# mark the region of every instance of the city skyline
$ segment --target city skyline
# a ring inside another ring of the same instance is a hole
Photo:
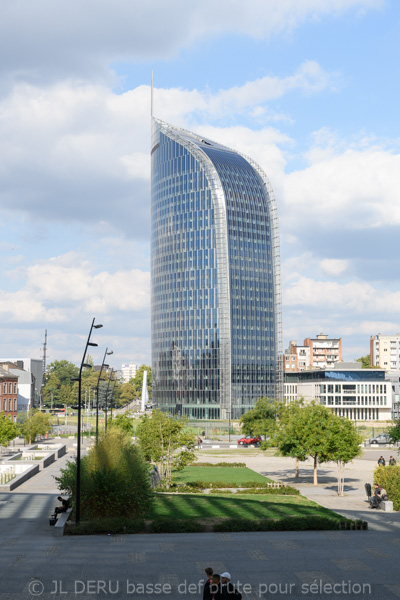
[[[73,2],[63,9],[46,0],[34,4],[24,0],[10,10],[1,7],[0,161],[1,269],[0,302],[2,354],[39,358],[44,332],[48,330],[48,361],[64,358],[78,363],[92,316],[105,325],[97,343],[113,348],[115,364],[150,362],[150,75],[155,70],[154,116],[206,136],[251,157],[266,171],[274,189],[280,219],[283,287],[283,345],[322,333],[342,340],[345,361],[368,353],[370,335],[400,332],[399,262],[396,253],[400,222],[398,195],[400,173],[397,101],[400,84],[395,74],[399,51],[397,42],[400,8],[390,0],[339,0],[329,3],[313,0],[277,2],[252,0],[245,6],[221,1],[217,7],[208,0],[199,7],[181,7],[177,0],[161,7],[151,3],[99,2],[95,20],[89,7]]]

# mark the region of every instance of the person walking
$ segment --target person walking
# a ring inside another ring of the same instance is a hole
[[[378,466],[385,466],[386,464],[386,462],[383,456],[379,456],[381,457],[378,460]]]
[[[212,600],[223,600],[221,584],[221,579],[219,574],[217,574],[213,573],[212,577],[212,581],[210,585],[211,599]]]
[[[207,576],[207,580],[205,582],[203,590],[203,600],[212,600],[212,597],[210,589],[212,582],[213,569],[210,567],[205,568],[205,570]]]
[[[396,465],[396,461],[393,456],[390,456],[389,461],[389,465],[392,466]]]
[[[235,589],[234,585],[230,582],[231,576],[229,572],[225,572],[221,574],[221,588],[222,598],[232,600],[242,600],[242,594]]]

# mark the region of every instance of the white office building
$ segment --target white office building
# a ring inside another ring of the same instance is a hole
[[[375,336],[371,336],[370,343],[370,349],[371,365],[379,367],[387,371],[400,370],[400,334],[390,335],[383,335],[379,334]]]

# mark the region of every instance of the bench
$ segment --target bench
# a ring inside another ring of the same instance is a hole
[[[58,517],[53,527],[53,536],[57,536],[56,537],[65,535],[64,534],[64,529],[70,515],[72,511],[72,508],[68,508],[67,511],[60,513],[57,515]]]
[[[393,502],[388,500],[383,500],[380,504],[380,509],[387,512],[393,512]]]

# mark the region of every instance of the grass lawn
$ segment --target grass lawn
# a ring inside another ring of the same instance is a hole
[[[233,496],[222,495],[172,495],[165,494],[157,496],[148,518],[152,519],[167,518],[181,519],[196,518],[200,519],[213,518],[244,518],[253,520],[266,519],[278,519],[284,517],[323,516],[328,516],[338,521],[343,521],[343,517],[303,497],[294,497],[259,495],[251,497],[237,494]]]
[[[202,467],[190,466],[183,469],[183,470],[175,473],[173,478],[175,483],[185,483],[198,481],[207,482],[219,482],[229,484],[236,484],[238,488],[244,483],[255,482],[263,483],[270,482],[273,481],[261,475],[246,467],[237,468],[229,467]]]

